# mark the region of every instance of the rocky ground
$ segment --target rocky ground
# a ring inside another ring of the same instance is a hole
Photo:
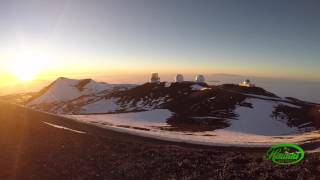
[[[0,179],[108,179],[291,179],[317,179],[320,175],[320,153],[306,154],[305,159],[299,164],[291,166],[277,166],[262,158],[267,149],[229,148],[199,146],[167,142],[138,137],[114,132],[87,125],[74,122],[66,119],[28,110],[17,106],[0,103]],[[79,133],[50,126],[42,122],[52,123],[87,133]]]

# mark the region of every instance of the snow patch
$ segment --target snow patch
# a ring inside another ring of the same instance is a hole
[[[201,86],[202,85],[195,84],[191,86],[191,88],[193,91],[204,90],[209,89],[209,88]]]
[[[166,82],[165,85],[165,87],[170,87],[172,83],[170,82]]]
[[[104,90],[111,89],[113,88],[113,85],[108,84],[104,83],[99,83],[92,80],[84,86],[82,91],[80,91],[77,87],[82,80],[78,80],[63,78],[58,78],[53,84],[43,95],[28,103],[28,106],[30,106],[38,104],[48,103],[59,102],[64,102],[72,100],[77,98],[81,96],[90,94],[97,93]]]
[[[172,112],[164,109],[159,109],[151,111],[134,113],[118,114],[94,115],[65,115],[64,117],[70,118],[83,123],[92,124],[96,126],[115,131],[146,137],[170,141],[217,146],[225,146],[258,147],[270,147],[271,145],[283,143],[291,143],[300,144],[307,141],[310,141],[316,138],[320,138],[320,134],[318,130],[310,133],[298,134],[282,136],[269,136],[250,134],[223,129],[214,131],[194,132],[188,132],[170,131],[159,129],[159,127],[167,127],[166,119],[172,115]]]
[[[107,123],[116,125],[121,126],[136,126],[141,127],[158,126],[162,126],[166,125],[166,120],[170,117],[172,116],[172,112],[166,109],[158,109],[154,110],[141,112],[128,113],[112,114],[90,115],[65,115],[68,117],[75,117],[83,121],[94,122]]]
[[[301,108],[301,106],[298,106],[290,103],[282,102],[278,105],[282,105],[294,108]]]
[[[93,80],[92,80],[84,87],[86,92],[84,93],[87,94],[96,93],[106,90],[112,89],[115,86],[110,84],[104,83],[99,83]]]
[[[117,111],[119,108],[118,103],[117,105],[118,98],[112,98],[110,99],[103,99],[87,105],[83,106],[81,112],[84,113],[89,113],[87,114],[93,113],[91,114],[98,113],[108,113]]]
[[[237,106],[234,113],[238,114],[237,120],[233,120],[230,127],[228,127],[225,129],[237,132],[242,132],[251,134],[270,135],[285,135],[294,133],[299,131],[295,128],[288,127],[284,122],[281,122],[273,118],[272,115],[274,108],[277,104],[276,102],[263,100],[254,98],[247,98],[246,102],[251,103],[254,108],[245,107],[241,106]]]

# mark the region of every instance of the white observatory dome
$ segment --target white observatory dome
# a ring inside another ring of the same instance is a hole
[[[205,79],[203,75],[197,75],[195,81],[199,83],[204,83],[205,81]]]
[[[182,74],[177,74],[175,78],[175,82],[183,82],[184,80],[184,78]]]

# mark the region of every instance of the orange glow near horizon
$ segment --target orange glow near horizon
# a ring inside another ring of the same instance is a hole
[[[51,50],[38,48],[34,47],[24,48],[24,51],[13,52],[1,58],[6,60],[4,66],[0,67],[0,87],[12,84],[31,84],[35,81],[52,81],[59,77],[66,77],[78,79],[89,78],[95,79],[112,83],[127,83],[145,80],[148,81],[151,72],[158,72],[163,79],[169,79],[178,73],[192,77],[198,74],[210,75],[217,74],[226,74],[239,75],[251,77],[255,76],[260,77],[285,78],[295,78],[297,71],[289,71],[280,73],[278,69],[266,66],[262,70],[261,66],[253,64],[249,66],[241,64],[226,65],[221,63],[216,63],[198,64],[193,61],[185,64],[177,62],[167,62],[161,59],[156,59],[156,63],[146,62],[147,60],[143,58],[139,60],[135,58],[115,57],[96,57],[96,59],[85,56],[71,56]],[[313,79],[307,73],[306,76],[300,76],[301,79]]]

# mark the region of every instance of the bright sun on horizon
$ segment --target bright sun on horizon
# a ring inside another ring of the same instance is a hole
[[[9,60],[8,59],[7,67],[10,72],[20,81],[24,81],[25,82],[34,80],[40,72],[44,71],[49,62],[49,57],[44,55],[28,53],[23,53]]]
[[[39,71],[40,70],[34,67],[26,61],[22,60],[20,61],[14,61],[10,62],[10,69],[9,69],[13,75],[15,75],[18,80],[25,81],[29,81],[33,80],[38,73]]]

